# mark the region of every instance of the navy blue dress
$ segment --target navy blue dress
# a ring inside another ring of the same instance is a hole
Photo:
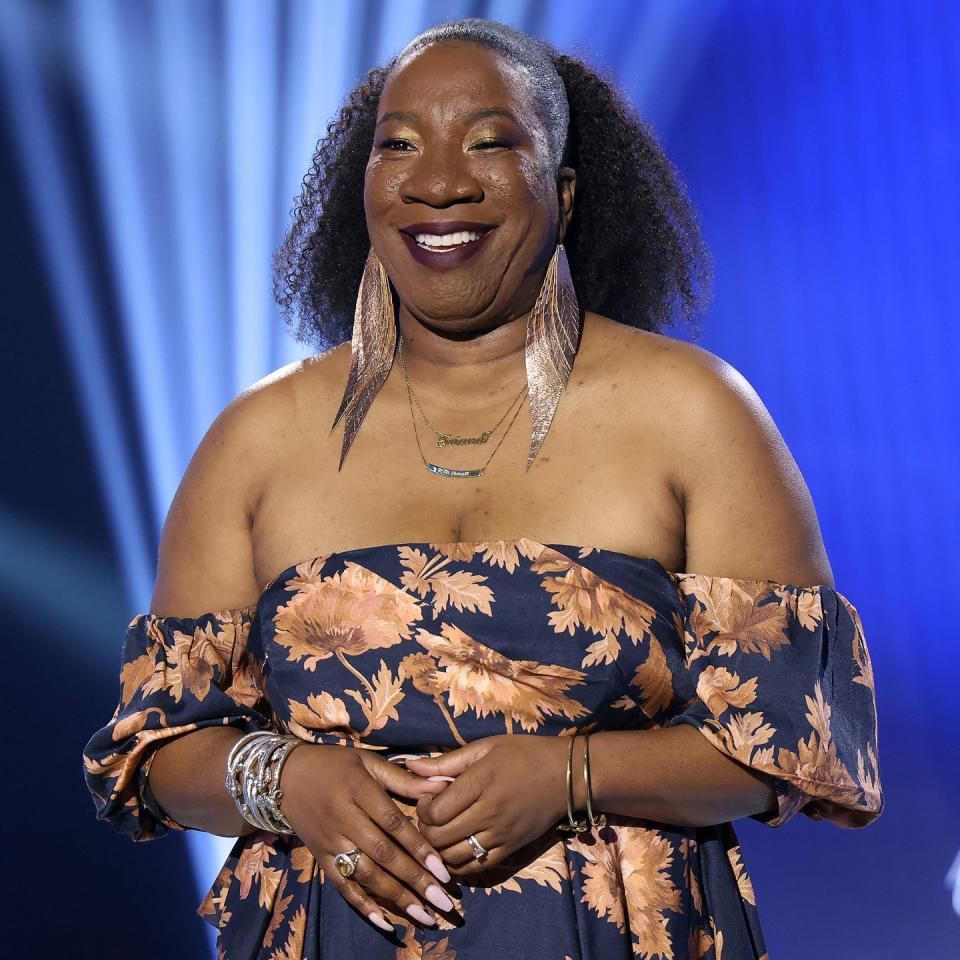
[[[689,723],[728,757],[774,778],[779,809],[754,818],[776,828],[798,813],[849,828],[868,825],[885,805],[878,774],[876,701],[871,662],[857,610],[833,588],[670,572],[657,561],[600,548],[518,540],[380,545],[308,558],[277,575],[253,606],[184,618],[139,614],[128,626],[123,646],[120,699],[112,719],[92,736],[84,751],[85,777],[99,817],[139,842],[184,829],[159,807],[148,786],[153,748],[174,736],[212,725],[228,724],[244,731],[273,728],[310,741],[378,751],[438,753],[484,737],[513,732],[563,737],[577,731],[642,730]],[[217,928],[220,960],[507,960],[521,954],[530,960],[747,960],[766,956],[754,889],[731,823],[696,828],[608,814],[608,826],[578,835],[555,833],[511,875],[460,883],[454,924],[439,912],[436,927],[421,927],[405,915],[384,912],[398,930],[392,937],[345,902],[298,837],[259,831],[238,839],[197,913]],[[416,825],[416,805],[395,800]]]

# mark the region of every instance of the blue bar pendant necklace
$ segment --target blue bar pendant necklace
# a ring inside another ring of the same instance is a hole
[[[418,449],[426,470],[441,476],[459,478],[472,478],[482,476],[513,424],[522,406],[521,400],[527,389],[526,383],[494,427],[474,437],[457,437],[447,434],[442,434],[433,427],[413,393],[412,387],[408,379],[403,359],[403,338],[400,334],[398,345],[400,364],[407,390],[412,422]],[[473,469],[458,469],[444,467],[427,461],[421,446],[413,406],[414,401],[428,426],[435,433],[437,447],[460,445],[476,445],[485,444],[504,420],[515,405],[516,409],[505,431],[487,460],[482,467]]]

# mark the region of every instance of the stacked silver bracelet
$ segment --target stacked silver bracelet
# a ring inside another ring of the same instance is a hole
[[[234,799],[241,814],[245,820],[260,829],[279,834],[293,834],[293,830],[278,806],[283,795],[279,785],[282,768],[291,751],[305,741],[297,737],[267,730],[248,733],[239,739],[230,751],[226,766],[226,788]]]

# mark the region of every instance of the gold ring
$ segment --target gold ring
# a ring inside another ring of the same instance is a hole
[[[352,849],[336,854],[334,858],[334,862],[337,869],[340,874],[345,877],[351,876],[355,871],[361,852],[360,848],[356,847]]]

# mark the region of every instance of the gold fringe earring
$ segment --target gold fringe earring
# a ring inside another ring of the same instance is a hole
[[[552,421],[563,390],[569,378],[579,343],[581,328],[580,311],[563,243],[558,243],[548,268],[537,300],[528,319],[525,359],[532,422],[531,443],[526,470],[530,468],[538,453]]]
[[[373,400],[387,378],[393,362],[396,345],[396,327],[392,294],[387,273],[371,247],[362,276],[356,304],[351,343],[351,365],[341,404],[330,429],[334,428],[345,413],[345,423],[339,470]]]

